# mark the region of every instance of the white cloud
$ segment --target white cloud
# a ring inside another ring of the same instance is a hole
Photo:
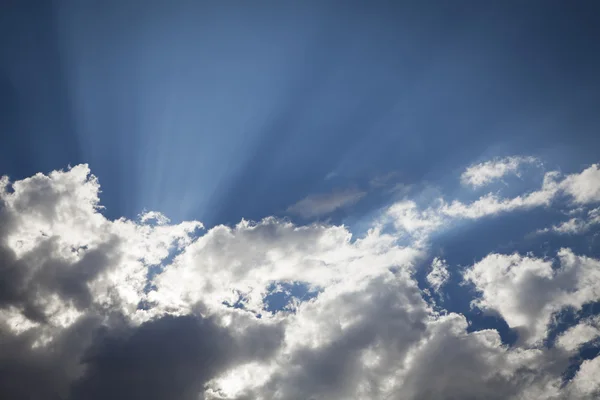
[[[170,223],[170,219],[166,217],[166,216],[159,212],[153,211],[143,212],[139,217],[141,223],[145,223],[154,222],[158,225],[165,225],[169,223]]]
[[[417,205],[414,201],[404,200],[391,205],[385,212],[385,217],[391,219],[395,229],[408,234],[417,240],[424,240],[432,233],[439,229],[445,223],[444,216],[434,209],[419,210]]]
[[[88,307],[120,307],[122,312],[129,313],[135,312],[145,284],[148,266],[157,264],[167,257],[172,246],[182,246],[190,243],[190,234],[202,224],[193,221],[171,226],[156,226],[140,225],[124,219],[110,221],[97,211],[99,184],[86,165],[79,165],[67,171],[55,171],[47,176],[41,174],[12,184],[13,191],[1,193],[0,199],[5,205],[0,211],[0,223],[4,228],[2,235],[7,247],[4,251],[4,263],[16,269],[8,296],[18,305],[40,313],[40,318],[49,318],[51,322],[63,325],[75,321],[65,315],[74,315]]]
[[[432,233],[451,227],[453,223],[462,220],[473,220],[518,211],[524,211],[540,207],[550,207],[559,195],[565,194],[580,206],[596,202],[595,192],[600,183],[600,177],[596,164],[579,173],[571,174],[563,179],[558,171],[552,171],[545,173],[541,187],[511,198],[503,198],[494,193],[486,193],[471,203],[467,203],[457,200],[448,201],[441,197],[432,206],[422,209],[412,200],[406,199],[396,202],[383,211],[383,224],[390,223],[399,231],[411,237],[420,245],[427,241]],[[597,209],[589,211],[587,220],[574,219],[562,225],[550,228],[556,232],[565,233],[584,232],[599,221],[599,215]],[[547,229],[539,232],[545,232],[551,229]]]
[[[262,308],[263,298],[272,282],[301,282],[314,287],[325,287],[337,282],[341,279],[358,280],[368,276],[377,275],[391,266],[410,265],[421,253],[416,249],[399,247],[394,244],[395,238],[373,230],[366,237],[351,241],[352,235],[345,227],[322,225],[299,226],[272,218],[268,218],[257,223],[241,222],[233,228],[218,226],[210,230],[191,245],[155,280],[156,290],[148,294],[151,300],[174,307],[189,307],[200,300],[211,307],[219,307],[223,301],[235,303],[241,293],[246,300],[246,307],[257,312]]]
[[[244,364],[211,381],[208,399],[290,399],[294,398],[373,399],[403,398],[408,399],[479,398],[498,399],[515,398],[529,392],[543,392],[560,386],[560,377],[554,375],[544,353],[538,350],[508,349],[502,345],[498,332],[491,330],[467,333],[468,324],[463,316],[455,314],[440,316],[433,313],[422,299],[414,281],[408,275],[390,276],[367,280],[358,286],[337,285],[329,288],[313,302],[303,304],[287,326],[284,344],[273,360],[258,370],[263,379],[257,381]]]
[[[555,232],[553,233],[572,235],[586,233],[594,226],[600,224],[600,207],[588,211],[586,218],[581,218],[577,217],[569,219],[569,220],[553,226],[549,228],[544,228],[537,233]]]
[[[287,209],[288,212],[299,215],[305,218],[309,218],[316,217],[328,214],[340,208],[351,205],[357,202],[366,195],[366,192],[360,191],[356,189],[349,189],[342,191],[335,191],[331,193],[324,194],[310,195],[294,204]]]
[[[600,337],[600,316],[582,321],[573,327],[570,328],[558,337],[557,345],[569,351],[575,350],[582,345]]]
[[[573,197],[574,201],[579,204],[586,204],[600,202],[600,170],[598,164],[594,164],[578,174],[572,174],[567,176],[561,183],[561,187],[564,192]]]
[[[442,214],[455,218],[461,218],[476,219],[492,215],[520,210],[524,210],[542,206],[549,206],[559,190],[559,184],[556,182],[560,175],[556,172],[550,172],[545,174],[542,187],[538,190],[511,198],[500,198],[496,195],[491,193],[484,195],[477,200],[469,204],[465,204],[459,201],[454,201],[449,204],[444,204],[440,210]]]
[[[446,284],[450,276],[447,264],[445,260],[439,258],[435,258],[432,263],[432,267],[430,272],[426,277],[427,281],[435,292],[439,292],[442,286]]]
[[[584,398],[588,399],[597,398],[600,393],[600,382],[597,378],[600,374],[600,357],[597,357],[591,360],[585,360],[582,364],[578,372],[569,386],[570,396],[566,398]]]
[[[506,347],[495,330],[470,331],[465,315],[434,311],[424,299],[415,279],[416,265],[427,258],[427,238],[467,212],[447,213],[443,204],[422,210],[411,200],[400,201],[385,211],[383,220],[395,228],[389,230],[377,219],[364,237],[355,238],[348,227],[323,224],[300,226],[270,217],[258,222],[243,221],[232,227],[220,225],[197,234],[202,225],[195,220],[173,225],[161,213],[147,212],[136,221],[126,219],[108,220],[99,211],[98,184],[86,165],[14,182],[0,179],[0,368],[10,375],[0,385],[0,398],[49,398],[50,393],[70,400],[106,398],[115,387],[122,397],[237,399],[364,399],[479,398],[494,399],[587,398],[598,389],[597,360],[585,361],[573,380],[563,387],[561,377],[578,345],[593,339],[596,320],[583,321],[560,336],[554,349],[533,347],[544,336],[553,312],[567,306],[576,307],[600,297],[600,261],[562,249],[558,254],[560,268],[554,269],[550,260],[518,255],[491,254],[471,267],[465,276],[481,294],[478,306],[498,312],[511,327],[518,327],[525,336],[516,346]],[[297,304],[292,312],[265,312],[265,299],[274,284],[300,282],[320,292],[314,299]],[[436,258],[426,280],[441,293],[450,273],[446,261]],[[552,204],[545,200],[560,183],[554,175],[542,189],[520,197],[525,204]],[[149,282],[149,268],[159,269]],[[172,261],[169,256],[174,248],[180,251]],[[242,310],[230,304],[243,304]]]
[[[498,312],[510,327],[519,329],[525,342],[533,345],[547,336],[547,328],[553,314],[568,306],[579,310],[583,304],[600,299],[600,260],[576,255],[570,249],[561,249],[558,253],[559,269],[552,268],[553,260],[536,258],[517,254],[506,255],[500,254],[490,254],[467,270],[464,275],[465,280],[474,284],[482,296],[473,303],[480,308]]]
[[[437,212],[451,218],[458,218],[477,219],[493,215],[521,210],[526,210],[538,207],[549,207],[557,196],[564,193],[572,199],[576,204],[592,204],[600,201],[600,171],[595,164],[579,173],[571,174],[562,179],[560,173],[556,171],[551,171],[545,174],[541,188],[512,198],[501,198],[493,193],[485,194],[475,201],[467,204],[457,200],[448,203],[444,202]]]
[[[508,174],[518,174],[519,168],[524,164],[530,164],[539,162],[535,157],[511,156],[492,160],[469,166],[461,175],[461,182],[465,185],[472,186],[476,188],[484,186],[494,181],[499,179]]]

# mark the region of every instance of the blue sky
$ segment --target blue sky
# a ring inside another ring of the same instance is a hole
[[[308,195],[352,188],[368,192],[370,180],[396,173],[391,183],[453,185],[456,173],[473,161],[518,153],[536,155],[569,171],[596,161],[598,92],[596,75],[600,62],[592,2],[583,2],[574,8],[556,1],[542,7],[511,2],[500,5],[461,2],[433,7],[391,2],[370,6],[356,2],[341,7],[335,2],[254,6],[193,2],[133,2],[100,4],[70,1],[12,6],[3,14],[2,79],[3,106],[2,130],[10,133],[2,150],[2,172],[17,178],[87,161],[102,183],[102,200],[110,216],[135,216],[144,209],[157,209],[176,220],[199,218],[207,224],[233,223],[243,217],[255,219],[284,212],[288,207]],[[357,205],[355,213],[365,213],[389,200],[373,193]]]
[[[30,326],[31,349],[50,337],[62,344],[72,334],[101,329],[88,321],[104,319],[110,341],[64,349],[64,373],[53,388],[40,387],[40,399],[51,389],[69,399],[90,398],[92,387],[112,398],[111,386],[125,399],[144,392],[126,385],[104,369],[116,362],[112,353],[132,350],[135,368],[143,369],[142,343],[172,339],[204,350],[186,362],[184,348],[156,356],[175,370],[194,364],[200,376],[171,385],[156,377],[155,398],[186,398],[209,384],[213,399],[272,398],[395,398],[400,390],[410,398],[491,398],[490,387],[499,398],[593,398],[600,386],[591,376],[600,371],[598,305],[600,301],[600,189],[600,77],[599,7],[594,1],[418,2],[332,2],[69,1],[13,1],[0,11],[0,176],[6,175],[0,203],[0,262],[29,269],[21,275],[0,270],[0,320],[19,343],[25,343],[20,326]],[[417,350],[418,337],[433,341],[431,346],[454,346],[435,337],[446,329],[464,344],[459,376],[436,382],[430,390],[422,379],[437,372],[431,367],[391,367],[412,352],[425,360],[436,351]],[[490,369],[490,376],[513,376],[505,382],[491,380],[464,386],[448,382],[468,382],[470,368],[498,363],[507,369]],[[524,387],[509,369],[534,365],[541,371]],[[69,375],[82,362],[81,349],[99,348],[79,379]],[[356,330],[328,326],[334,316],[355,315]],[[57,361],[44,352],[30,356],[31,369]],[[324,340],[307,344],[315,325],[339,348]],[[270,380],[262,382],[244,367],[253,362]],[[122,315],[125,329],[108,317],[107,308]],[[219,358],[223,364],[208,368],[205,357]],[[0,393],[25,394],[0,384]],[[120,289],[109,285],[113,282],[129,282]],[[19,364],[16,356],[0,363]],[[197,343],[195,333],[210,338]],[[323,376],[308,371],[319,366]]]

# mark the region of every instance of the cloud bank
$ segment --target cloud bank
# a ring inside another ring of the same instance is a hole
[[[55,171],[14,182],[0,181],[0,398],[57,399],[426,399],[593,399],[600,393],[600,357],[580,360],[572,374],[566,377],[582,347],[595,343],[599,330],[597,317],[591,316],[562,331],[554,342],[548,342],[556,315],[566,309],[578,311],[600,299],[600,260],[565,247],[543,257],[517,253],[491,253],[464,268],[461,284],[475,292],[472,306],[501,317],[520,336],[515,344],[504,344],[497,329],[472,329],[466,315],[433,305],[417,278],[422,265],[431,266],[426,277],[429,287],[442,294],[452,276],[449,264],[440,257],[431,262],[430,237],[461,222],[537,207],[551,207],[563,195],[573,207],[591,207],[600,200],[600,178],[597,164],[565,177],[555,172],[547,173],[539,188],[507,200],[488,193],[470,204],[442,199],[424,208],[407,198],[385,207],[364,236],[355,237],[347,226],[316,223],[302,226],[272,217],[255,222],[243,220],[234,226],[219,225],[206,230],[198,220],[174,224],[158,212],[145,213],[136,220],[104,218],[99,200],[99,183],[85,164],[62,171]],[[299,284],[316,295],[307,300],[292,299],[284,310],[268,310],[268,299],[280,284]]]

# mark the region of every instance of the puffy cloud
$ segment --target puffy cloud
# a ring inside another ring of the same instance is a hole
[[[559,268],[553,268],[553,260],[518,255],[490,254],[467,270],[464,275],[465,280],[472,283],[481,294],[480,298],[475,300],[474,304],[481,308],[498,312],[509,326],[520,330],[524,341],[531,344],[541,341],[547,334],[547,327],[553,314],[566,307],[580,308],[585,304],[600,299],[600,260],[576,255],[570,249],[561,249],[558,253]]]
[[[461,182],[465,185],[469,185],[476,188],[484,186],[508,174],[518,174],[519,168],[524,164],[530,164],[539,162],[535,157],[515,156],[496,159],[469,166],[461,175]]]
[[[511,327],[520,327],[524,340],[510,347],[503,344],[496,330],[471,331],[465,316],[431,308],[415,278],[419,265],[427,258],[427,238],[462,216],[443,212],[445,203],[421,211],[410,199],[391,205],[364,236],[355,238],[348,227],[320,224],[301,226],[273,218],[204,230],[197,220],[173,224],[159,212],[145,212],[135,221],[125,219],[109,220],[100,213],[98,182],[85,164],[11,183],[7,178],[0,179],[0,372],[0,398],[77,400],[101,398],[132,399],[343,399],[430,398],[551,399],[592,397],[598,389],[597,360],[584,361],[572,380],[564,384],[562,376],[579,345],[593,339],[596,320],[587,320],[561,334],[554,348],[535,348],[535,343],[544,336],[553,312],[567,306],[576,308],[599,297],[600,261],[562,249],[558,254],[560,268],[553,268],[553,261],[529,256],[491,254],[469,268],[465,276],[481,294],[477,305],[499,313]],[[281,285],[303,284],[318,295],[277,312],[267,311],[267,298]],[[450,274],[446,262],[436,258],[426,279],[441,294]],[[567,190],[555,174],[539,192]],[[526,202],[545,205],[546,192],[527,200],[534,192],[521,197]]]
[[[594,164],[578,174],[572,174],[567,176],[561,183],[561,187],[564,192],[573,197],[574,201],[579,204],[585,204],[597,202],[600,202],[600,170],[598,164]]]
[[[409,279],[406,272],[400,272],[397,277],[388,272],[381,277],[367,279],[357,284],[340,283],[328,288],[313,301],[301,305],[295,315],[291,316],[286,331],[286,340],[269,371],[269,380],[245,394],[251,398],[264,399],[317,398],[379,398],[387,391],[383,384],[382,375],[393,373],[406,356],[407,352],[423,335],[428,314],[428,310],[414,281]]]
[[[0,249],[2,274],[0,304],[21,309],[28,318],[36,323],[69,324],[81,311],[94,307],[109,309],[117,308],[127,314],[135,312],[146,282],[147,267],[158,264],[168,256],[170,248],[190,244],[192,233],[202,225],[194,221],[172,226],[149,226],[126,220],[108,221],[98,210],[98,183],[85,164],[66,171],[55,171],[47,176],[41,174],[13,183],[11,192],[5,191],[0,194],[0,199],[4,205],[0,211],[0,224],[3,228]]]
[[[467,333],[467,322],[463,316],[456,314],[450,314],[429,322],[427,333],[418,345],[414,348],[406,361],[405,368],[399,373],[400,381],[396,386],[392,398],[421,399],[456,399],[460,398],[481,399],[503,399],[542,398],[558,389],[560,381],[553,370],[555,366],[542,351],[531,349],[510,349],[502,345],[498,332],[494,330],[485,330]],[[560,354],[555,359],[561,359]]]
[[[597,357],[591,360],[585,360],[582,364],[578,372],[568,388],[571,398],[591,399],[596,398],[600,395],[600,382],[597,378],[600,373],[600,357]]]
[[[584,344],[600,337],[600,317],[586,319],[585,320],[570,328],[558,337],[557,345],[569,351],[575,350]]]
[[[287,209],[288,212],[299,215],[304,218],[309,218],[322,216],[330,213],[340,208],[354,204],[366,195],[366,192],[360,191],[356,189],[349,189],[342,191],[337,191],[325,194],[310,195],[294,204]]]
[[[400,275],[371,279],[354,288],[336,286],[325,290],[316,300],[302,305],[287,326],[284,345],[272,361],[259,370],[262,380],[248,373],[246,365],[239,366],[211,382],[208,399],[286,399],[303,398],[326,399],[382,399],[403,397],[407,399],[484,398],[514,398],[528,391],[545,391],[547,386],[558,388],[561,382],[546,354],[538,350],[508,349],[502,345],[498,332],[491,330],[468,333],[466,318],[456,314],[441,316],[432,312],[423,300],[414,281],[402,273]]]
[[[145,212],[140,215],[140,222],[145,223],[151,222],[153,221],[158,225],[165,225],[169,223],[170,219],[161,213],[160,212],[152,211],[148,211],[150,212]]]
[[[400,247],[395,244],[395,238],[372,229],[365,237],[352,241],[352,234],[344,226],[313,225],[300,227],[271,217],[257,223],[243,221],[234,227],[216,226],[189,246],[153,281],[156,289],[149,294],[149,299],[164,307],[187,308],[200,301],[212,309],[221,307],[223,301],[233,305],[241,296],[246,309],[260,312],[263,307],[263,300],[270,285],[279,282],[300,282],[315,288],[322,288],[343,280],[357,281],[367,276],[376,276],[393,266],[410,265],[421,255],[421,251],[408,247]]]

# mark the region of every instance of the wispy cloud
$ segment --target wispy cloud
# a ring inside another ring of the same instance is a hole
[[[357,202],[366,195],[366,192],[355,189],[347,189],[342,191],[336,191],[329,193],[312,195],[308,196],[294,204],[287,209],[288,212],[299,215],[304,218],[309,218],[316,217],[328,214],[342,207],[351,205]]]
[[[450,277],[450,274],[448,270],[448,266],[445,260],[436,257],[433,261],[431,266],[431,270],[426,278],[432,289],[437,293],[439,293],[441,288],[445,285]]]
[[[572,235],[584,233],[590,230],[594,226],[600,224],[600,207],[588,211],[586,218],[575,217],[556,225],[538,231],[537,233],[542,233],[553,232],[559,234]]]

